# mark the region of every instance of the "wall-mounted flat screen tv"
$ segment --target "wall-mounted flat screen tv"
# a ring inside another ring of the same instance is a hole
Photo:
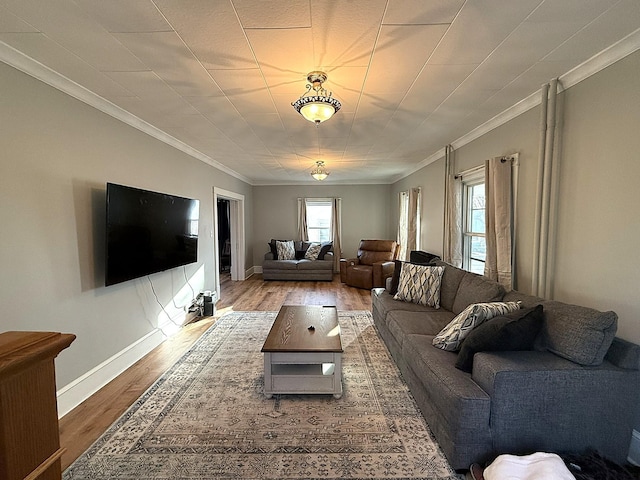
[[[105,285],[112,285],[197,261],[199,201],[187,198],[110,183],[107,183],[106,196],[106,258]]]

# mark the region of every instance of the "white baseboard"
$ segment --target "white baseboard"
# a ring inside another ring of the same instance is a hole
[[[257,274],[261,274],[263,273],[263,269],[262,266],[253,266],[252,269],[253,270],[252,275],[253,273]]]
[[[57,391],[58,415],[61,418],[112,380],[163,342],[166,338],[160,329],[156,329],[125,348],[69,384]]]
[[[631,464],[636,466],[640,466],[640,432],[634,429],[632,435],[630,447],[627,459]]]

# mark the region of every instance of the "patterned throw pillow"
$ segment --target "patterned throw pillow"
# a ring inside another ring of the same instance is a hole
[[[392,297],[396,300],[406,301],[422,305],[430,306],[436,308],[440,308],[440,288],[444,267],[440,267],[417,265],[406,263],[402,266],[397,293]]]
[[[312,243],[307,250],[304,257],[306,259],[312,260],[312,261],[317,259],[321,249],[321,244],[317,243]]]
[[[295,249],[293,241],[287,241],[283,242],[279,241],[276,241],[277,257],[280,260],[295,260]]]
[[[458,351],[462,342],[471,330],[485,321],[498,315],[504,315],[519,309],[521,302],[492,302],[490,303],[478,303],[470,305],[452,320],[448,325],[443,328],[433,340],[433,345],[444,350],[451,351]]]

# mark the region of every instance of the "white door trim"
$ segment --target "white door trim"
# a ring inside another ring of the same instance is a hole
[[[244,195],[233,192],[216,187],[214,187],[214,235],[215,265],[214,265],[217,299],[220,299],[220,280],[219,269],[220,261],[219,256],[218,233],[218,220],[217,205],[218,199],[230,200],[230,228],[231,256],[232,260],[231,267],[231,279],[234,281],[240,281],[245,280],[245,239],[244,216]]]

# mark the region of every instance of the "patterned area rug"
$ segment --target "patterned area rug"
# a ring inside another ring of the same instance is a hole
[[[263,394],[263,356],[260,349],[276,316],[276,312],[233,312],[219,319],[177,363],[168,371],[63,474],[65,480],[148,479],[382,479],[463,479],[452,471],[416,406],[386,348],[377,335],[369,311],[339,312],[343,346],[343,398],[336,400],[330,395],[279,395],[267,400]]]

